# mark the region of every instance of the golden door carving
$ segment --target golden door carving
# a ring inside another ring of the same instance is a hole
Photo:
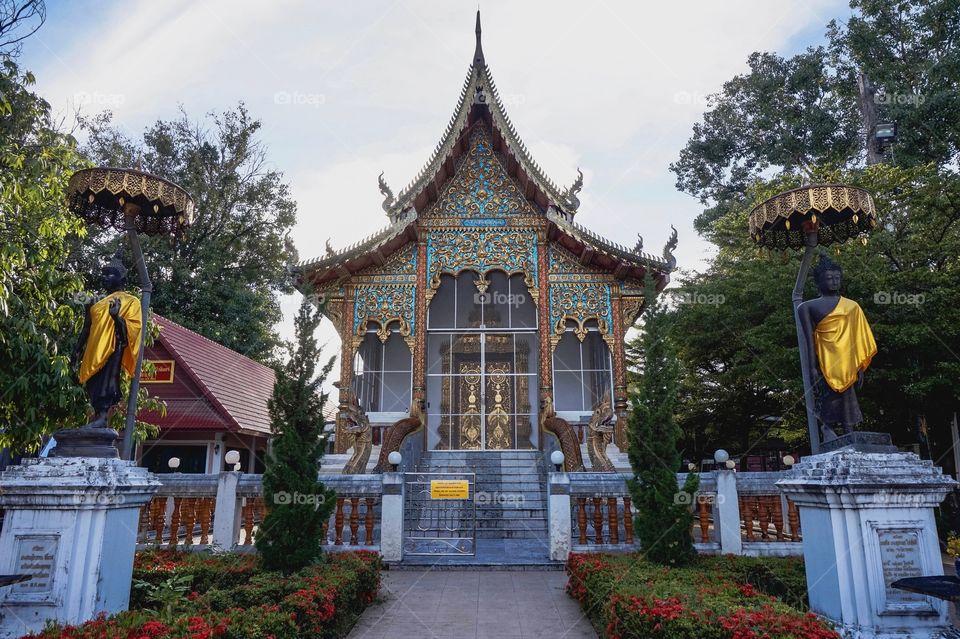
[[[471,450],[482,448],[481,435],[481,424],[482,420],[480,407],[481,374],[479,362],[462,362],[460,366],[460,373],[458,394],[462,413],[459,426],[459,448]]]
[[[487,364],[486,377],[486,389],[488,404],[488,408],[486,428],[486,449],[509,449],[513,447],[513,442],[511,422],[511,415],[514,411],[513,407],[512,378],[508,376],[509,364],[505,362],[493,362]]]

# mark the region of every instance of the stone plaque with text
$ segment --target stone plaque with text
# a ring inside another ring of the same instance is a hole
[[[922,576],[922,558],[920,550],[920,531],[915,529],[877,529],[881,562],[886,592],[886,598],[887,604],[898,604],[924,602],[926,598],[922,595],[892,588],[891,583],[903,578]]]
[[[22,595],[46,595],[52,592],[59,535],[23,535],[16,538],[17,547],[15,556],[16,564],[14,569],[17,574],[28,574],[32,576],[31,580],[17,584],[12,587],[11,594]]]

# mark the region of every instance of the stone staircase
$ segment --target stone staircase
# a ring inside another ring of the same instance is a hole
[[[476,474],[475,496],[476,494],[477,539],[534,540],[546,544],[548,539],[547,520],[546,472],[540,451],[503,451],[449,452],[431,451],[423,454],[417,467],[417,472],[472,472]]]

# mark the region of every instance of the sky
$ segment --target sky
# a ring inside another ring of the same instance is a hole
[[[176,117],[181,106],[193,118],[233,108],[241,100],[263,124],[261,135],[273,167],[282,171],[298,204],[298,221],[291,235],[303,260],[324,254],[325,240],[340,249],[387,225],[376,180],[381,170],[395,193],[408,184],[427,160],[452,114],[473,53],[476,2],[404,0],[324,1],[177,0],[48,0],[48,23],[25,43],[20,62],[37,76],[37,89],[69,127],[77,111],[87,115],[112,109],[115,123],[133,136],[155,121]],[[659,255],[673,225],[679,230],[678,264],[681,269],[701,269],[710,247],[695,234],[692,223],[703,207],[692,197],[677,191],[669,169],[706,107],[706,97],[736,74],[745,72],[748,54],[761,49],[788,56],[822,42],[827,22],[849,16],[847,2],[832,0],[739,0],[722,2],[500,1],[481,1],[484,55],[509,115],[535,160],[561,188],[574,181],[578,166],[586,176],[577,221],[603,236],[632,247],[641,233],[645,250]],[[282,335],[289,339],[299,298],[285,297]],[[332,325],[325,321],[320,334],[331,354],[340,350]]]

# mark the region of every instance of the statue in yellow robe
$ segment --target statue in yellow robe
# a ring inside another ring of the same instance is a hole
[[[107,293],[103,298],[87,306],[84,323],[74,355],[74,363],[79,359],[79,380],[84,386],[94,410],[94,418],[86,427],[105,427],[108,411],[122,399],[121,384],[121,368],[132,378],[141,341],[142,320],[140,299],[122,290],[126,287],[126,270],[118,254],[102,270],[102,284]]]
[[[823,255],[813,273],[821,296],[802,303],[798,309],[803,337],[807,342],[811,372],[814,378],[811,382],[816,394],[816,412],[821,431],[821,442],[836,438],[838,428],[846,432],[853,430],[863,420],[855,390],[862,382],[863,376],[877,352],[877,347],[872,331],[860,306],[855,302],[839,295],[842,278],[842,268]]]

